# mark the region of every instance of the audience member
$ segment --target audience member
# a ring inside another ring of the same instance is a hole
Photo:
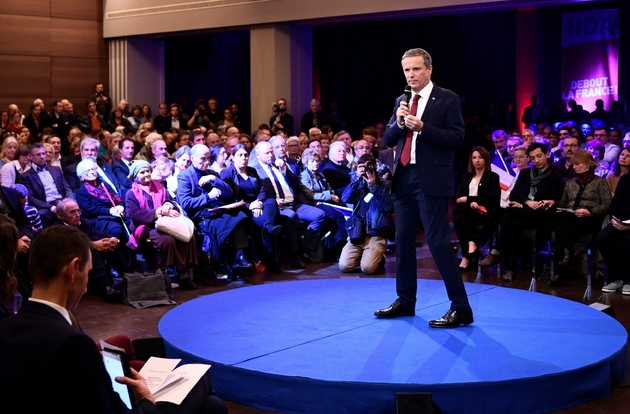
[[[46,151],[44,145],[40,143],[35,143],[31,149],[32,168],[23,174],[18,178],[18,182],[23,185],[28,189],[30,202],[38,211],[45,228],[52,225],[55,219],[55,213],[56,205],[61,199],[66,197],[73,198],[73,193],[60,168],[49,166],[46,161]]]
[[[76,169],[77,175],[82,183],[76,194],[76,200],[85,218],[91,220],[97,230],[110,235],[126,243],[128,236],[125,221],[126,216],[124,203],[120,195],[107,183],[100,178],[98,174],[98,166],[92,158],[86,158],[79,163]]]
[[[572,157],[575,173],[578,175],[565,183],[563,194],[558,204],[559,208],[564,210],[557,212],[558,223],[556,229],[556,258],[559,268],[568,267],[569,259],[573,253],[573,245],[577,239],[587,234],[598,233],[602,226],[602,222],[609,209],[612,197],[611,192],[605,180],[594,174],[596,163],[591,154],[585,150],[579,150]]]
[[[563,157],[552,165],[554,172],[562,178],[564,182],[576,176],[571,159],[573,155],[580,147],[578,139],[568,135],[568,132],[567,135],[562,141],[562,147]],[[561,130],[561,137],[565,131]]]
[[[157,266],[164,271],[170,266],[174,266],[179,276],[179,287],[186,289],[197,289],[193,274],[193,269],[197,264],[197,250],[195,236],[188,243],[180,241],[168,234],[158,231],[155,227],[156,221],[162,216],[176,218],[183,214],[172,201],[165,187],[159,182],[152,179],[152,167],[147,161],[138,161],[130,167],[129,179],[133,182],[131,190],[127,192],[125,203],[128,215],[131,221],[131,231],[141,250],[154,247],[157,251]]]
[[[501,211],[500,206],[501,188],[498,174],[491,171],[491,162],[489,153],[484,147],[478,146],[472,149],[468,165],[468,170],[462,178],[456,194],[456,205],[453,212],[453,222],[462,250],[462,259],[459,265],[460,269],[468,269],[479,253],[478,243],[482,244],[489,239],[499,223]],[[476,226],[482,226],[481,234],[477,240],[474,236]]]
[[[606,180],[612,194],[614,195],[617,186],[620,178],[623,175],[630,172],[630,148],[624,148],[620,153],[617,161],[611,169],[606,178]]]
[[[627,271],[630,266],[630,224],[624,223],[630,219],[630,174],[625,174],[620,177],[609,211],[612,222],[599,232],[596,243],[599,250],[603,258],[608,270],[608,279],[613,281],[602,288],[603,292],[613,293],[619,291],[625,295],[630,295],[630,273]]]
[[[316,258],[315,253],[319,246],[320,233],[325,216],[323,211],[315,207],[302,203],[299,196],[302,191],[299,177],[290,170],[284,162],[274,163],[274,152],[271,144],[267,142],[262,142],[256,145],[257,156],[259,161],[255,168],[269,197],[275,199],[279,208],[284,235],[289,249],[291,267],[305,268],[298,255],[300,246],[305,250],[304,258],[309,261],[316,262],[321,261]],[[308,222],[308,226],[300,245],[298,243],[298,232],[296,219]]]
[[[328,158],[329,162],[323,163],[320,172],[325,176],[328,183],[338,194],[342,194],[351,181],[350,168],[347,167],[347,158],[346,144],[341,141],[335,141],[330,146]]]
[[[4,375],[0,379],[0,389],[13,397],[5,401],[4,409],[9,412],[87,412],[120,413],[127,412],[117,393],[113,390],[111,380],[105,369],[97,347],[92,339],[73,326],[70,312],[76,307],[88,284],[88,274],[91,268],[90,240],[77,229],[69,226],[56,226],[46,230],[34,241],[30,263],[31,273],[33,277],[33,294],[17,315],[7,318],[0,323],[0,360]],[[227,413],[224,404],[213,395],[211,380],[208,372],[196,385],[180,405],[165,403],[156,403],[142,376],[132,369],[131,377],[117,377],[117,381],[133,388],[137,403],[138,412]],[[32,389],[40,390],[37,398],[33,398]],[[68,390],[72,390],[72,404],[68,400]]]
[[[2,185],[6,187],[10,187],[15,184],[20,176],[31,169],[31,155],[29,146],[21,144],[17,149],[13,161],[11,161],[2,166],[0,173],[2,176]]]
[[[209,238],[212,257],[220,263],[224,262],[237,271],[253,271],[254,267],[249,258],[249,250],[250,246],[248,236],[251,222],[245,212],[241,208],[223,209],[216,209],[224,206],[232,201],[233,193],[231,187],[221,180],[218,174],[209,168],[210,161],[210,150],[204,144],[196,144],[190,151],[192,165],[178,174],[177,200],[184,210],[187,216],[194,221],[203,234]]]
[[[254,251],[256,256],[266,267],[267,271],[275,273],[282,273],[272,253],[273,249],[272,238],[280,234],[283,227],[277,224],[279,217],[278,205],[274,197],[269,197],[256,170],[248,165],[250,155],[245,146],[238,143],[233,149],[232,158],[232,164],[221,172],[221,179],[232,187],[234,200],[244,200],[250,216],[257,229],[253,233]]]
[[[491,266],[499,262],[501,252],[503,252],[506,271],[502,276],[502,280],[510,282],[514,279],[519,254],[521,250],[522,228],[536,228],[541,234],[541,239],[549,238],[555,224],[555,213],[558,201],[562,194],[562,180],[549,165],[545,146],[539,143],[534,143],[528,147],[528,154],[534,165],[533,167],[521,171],[514,187],[510,194],[510,204],[504,213],[497,242],[494,249],[479,265],[484,266]]]
[[[359,158],[358,162],[356,179],[353,180],[343,193],[342,200],[354,206],[352,214],[361,217],[365,227],[365,240],[355,245],[349,237],[339,257],[339,269],[343,272],[352,272],[359,264],[363,273],[372,275],[384,261],[384,257],[389,240],[394,240],[395,228],[392,214],[394,209],[392,196],[390,194],[391,182],[382,179],[376,170],[376,161],[371,153],[366,153]]]

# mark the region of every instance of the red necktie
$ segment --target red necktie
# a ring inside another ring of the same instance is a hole
[[[406,134],[404,145],[401,154],[400,161],[404,167],[410,162],[411,156],[412,139],[414,133],[411,129],[407,129]],[[415,116],[417,112],[418,105],[418,101],[421,95],[416,94],[413,99],[412,105],[410,110],[410,114]]]

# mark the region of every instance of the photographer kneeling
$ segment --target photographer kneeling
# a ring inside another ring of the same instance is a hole
[[[339,261],[339,269],[343,272],[352,272],[359,263],[362,271],[366,274],[374,273],[383,259],[387,247],[388,239],[393,240],[395,233],[395,228],[392,216],[393,208],[393,200],[390,195],[391,182],[381,179],[376,170],[376,159],[370,154],[364,154],[358,160],[356,179],[347,187],[342,196],[342,202],[354,205],[353,214],[348,220],[348,241],[342,251]],[[353,231],[355,226],[359,231]]]

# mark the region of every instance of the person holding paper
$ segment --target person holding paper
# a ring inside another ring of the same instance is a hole
[[[456,205],[453,212],[453,222],[462,250],[462,259],[459,266],[462,271],[468,270],[474,258],[478,258],[479,250],[473,234],[476,226],[483,226],[481,233],[477,241],[483,243],[489,239],[500,221],[500,205],[501,191],[499,175],[491,170],[491,157],[484,147],[478,146],[473,148],[469,159],[468,170],[462,178],[456,194]]]
[[[568,180],[565,184],[562,197],[559,202],[559,208],[567,210],[558,212],[558,225],[556,229],[556,257],[559,269],[568,267],[569,259],[572,254],[573,246],[576,240],[585,235],[599,232],[604,218],[610,206],[612,195],[605,179],[595,175],[596,161],[588,150],[578,150],[572,157],[573,168],[577,176]]]
[[[45,229],[33,242],[30,252],[30,269],[33,281],[33,294],[17,314],[0,322],[0,364],[3,373],[0,377],[0,388],[4,396],[2,410],[8,413],[20,412],[29,413],[57,412],[70,413],[125,413],[129,411],[113,388],[99,351],[92,338],[72,326],[70,311],[76,307],[87,288],[88,274],[91,268],[90,240],[79,230],[70,226],[56,226]],[[132,388],[137,401],[135,413],[227,413],[224,403],[213,395],[211,379],[208,372],[203,376],[180,405],[156,402],[143,377],[131,369],[131,377],[119,377],[115,380]]]
[[[502,281],[511,282],[515,276],[519,255],[521,251],[522,228],[534,228],[543,233],[541,239],[549,238],[554,228],[557,203],[562,194],[563,188],[562,178],[550,167],[547,156],[547,147],[540,143],[534,143],[527,148],[528,155],[535,166],[521,171],[510,194],[510,202],[504,213],[497,242],[494,249],[480,262],[480,266],[491,266],[501,261],[500,256],[503,252],[506,271],[502,276]]]

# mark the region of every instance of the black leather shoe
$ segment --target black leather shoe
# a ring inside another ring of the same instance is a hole
[[[254,267],[252,263],[250,263],[244,255],[239,255],[234,261],[232,265],[232,267],[238,270],[243,271],[254,271]]]
[[[322,260],[313,253],[309,252],[305,252],[301,254],[301,260],[305,262],[317,264],[322,262]]]
[[[191,279],[190,278],[186,278],[184,279],[180,279],[179,284],[179,288],[182,289],[194,290],[198,289],[198,285]]]
[[[398,298],[396,301],[391,304],[388,308],[377,310],[374,313],[375,316],[379,318],[394,318],[402,316],[415,316],[415,309],[406,307],[405,308]]]
[[[305,269],[306,267],[304,263],[301,259],[297,258],[296,258],[294,259],[293,259],[288,262],[288,266],[289,268],[298,269]]]
[[[102,296],[102,299],[107,302],[112,303],[118,303],[122,301],[122,296],[121,292],[117,290],[111,285],[107,285]]]
[[[429,321],[429,326],[435,328],[455,328],[461,325],[468,325],[474,322],[473,314],[472,311],[461,312],[450,310],[441,318]]]
[[[280,225],[271,225],[269,224],[264,228],[263,233],[263,237],[265,237],[269,235],[271,236],[275,236],[279,235],[282,231],[282,226]]]

